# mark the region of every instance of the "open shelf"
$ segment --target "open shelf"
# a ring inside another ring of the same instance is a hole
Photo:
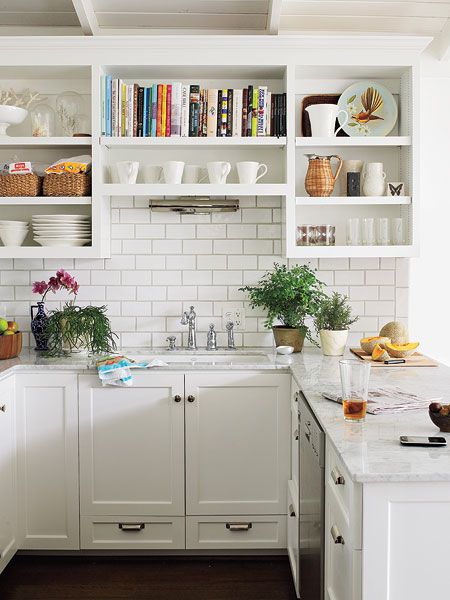
[[[289,187],[285,184],[257,184],[252,185],[234,184],[103,184],[101,187],[101,194],[107,196],[228,196],[232,195],[237,196],[285,196]]]
[[[6,136],[4,137],[0,137],[0,147],[6,147],[35,148],[53,146],[67,147],[70,146],[92,146],[92,137],[34,137],[30,136],[10,137]]]
[[[0,205],[10,205],[35,206],[37,207],[47,205],[51,206],[60,205],[91,205],[92,201],[92,197],[51,197],[39,196],[37,197],[0,197]]]
[[[74,247],[24,246],[0,246],[0,258],[86,258],[93,258],[98,257],[98,249],[91,246]]]
[[[357,258],[376,257],[409,257],[418,255],[416,249],[412,246],[408,245],[394,246],[355,246],[337,245],[335,246],[295,246],[292,251],[291,258],[330,258],[353,257]]]
[[[359,146],[411,146],[411,136],[389,136],[381,137],[371,136],[364,137],[296,137],[296,147],[303,147],[330,146],[336,147]]]
[[[122,146],[131,147],[162,146],[196,146],[200,147],[207,146],[267,146],[282,147],[286,146],[286,137],[279,138],[270,136],[250,137],[169,137],[112,137],[102,136],[100,140],[101,145],[109,148]]]
[[[343,196],[317,197],[304,196],[300,197],[296,197],[296,206],[321,206],[366,205],[407,205],[411,204],[411,196],[366,196],[351,197]]]

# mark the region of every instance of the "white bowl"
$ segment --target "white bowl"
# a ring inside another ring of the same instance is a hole
[[[25,109],[19,107],[6,105],[0,105],[0,137],[4,137],[7,136],[6,130],[10,125],[14,125],[22,123],[28,115],[28,111]]]
[[[28,230],[0,230],[0,238],[4,246],[21,246],[23,243],[28,233]]]
[[[42,246],[68,247],[71,246],[83,246],[87,244],[91,244],[92,240],[90,239],[77,239],[55,238],[42,238],[36,237],[32,239]]]
[[[0,220],[0,226],[9,226],[13,227],[24,226],[28,226],[29,223],[24,221],[16,221],[4,220]]]
[[[294,348],[291,346],[278,346],[277,345],[276,350],[278,354],[286,355],[291,354],[294,352]]]

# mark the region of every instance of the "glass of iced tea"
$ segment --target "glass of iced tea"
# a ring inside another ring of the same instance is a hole
[[[367,403],[369,378],[370,372],[370,363],[357,359],[351,360],[343,360],[339,361],[340,369],[344,417],[346,421],[355,422],[362,421],[365,419]]]

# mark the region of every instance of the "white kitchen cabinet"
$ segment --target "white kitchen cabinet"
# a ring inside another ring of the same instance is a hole
[[[299,598],[300,580],[300,572],[299,553],[300,549],[299,544],[299,523],[298,490],[293,481],[288,481],[288,488],[287,523],[287,546],[288,554],[292,575],[297,597]]]
[[[16,465],[15,434],[14,404],[13,400],[14,392],[14,379],[12,376],[0,382],[0,574],[13,556],[18,547],[17,530],[17,501],[15,469]]]
[[[134,374],[133,387],[103,387],[96,376],[79,375],[80,461],[80,492],[82,516],[109,515],[123,515],[184,516],[184,377],[182,373],[153,372]]]
[[[291,391],[291,474],[290,478],[294,486],[294,492],[298,497],[299,464],[299,424],[298,409],[299,387],[292,378]]]
[[[290,471],[290,405],[289,400],[290,374],[267,373],[261,374],[248,371],[229,373],[219,372],[187,373],[185,378],[186,412],[186,515],[257,515],[286,514],[287,483]]]
[[[22,549],[79,549],[78,454],[77,375],[67,373],[53,373],[22,373],[16,377],[16,414],[17,424],[19,532]]]

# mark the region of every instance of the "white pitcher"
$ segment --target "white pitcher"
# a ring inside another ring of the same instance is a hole
[[[348,113],[344,110],[340,110],[338,106],[334,104],[316,104],[309,106],[305,109],[309,115],[311,126],[311,135],[314,137],[334,137],[348,121]],[[345,117],[345,121],[335,132],[335,125],[336,119],[341,112]]]
[[[125,184],[135,184],[136,182],[139,170],[139,162],[135,161],[121,161],[116,163],[117,174],[120,183]]]
[[[372,163],[366,163],[363,173],[363,182],[362,189],[364,196],[384,196],[386,184],[385,185],[386,174],[383,170],[383,163],[379,162],[374,162]]]

